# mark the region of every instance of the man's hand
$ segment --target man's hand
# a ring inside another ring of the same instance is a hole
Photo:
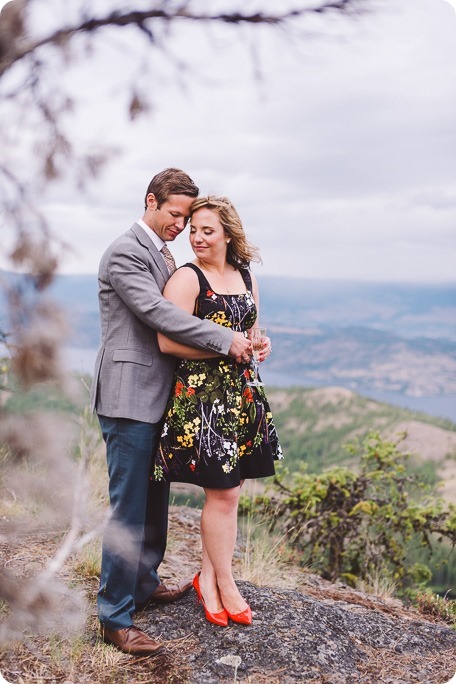
[[[250,340],[246,337],[240,332],[234,332],[231,346],[229,350],[229,355],[235,358],[238,363],[246,363],[249,361],[252,354],[252,348]]]

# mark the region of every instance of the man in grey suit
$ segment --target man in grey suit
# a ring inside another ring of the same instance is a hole
[[[243,335],[209,321],[203,321],[181,310],[162,296],[163,289],[175,266],[165,242],[174,240],[185,228],[193,199],[198,195],[199,190],[187,174],[177,169],[167,169],[154,177],[148,186],[143,217],[108,247],[101,260],[99,270],[99,301],[102,336],[95,366],[91,403],[98,416],[106,446],[109,481],[109,492],[112,515],[108,532],[103,543],[98,609],[102,638],[126,653],[151,656],[163,649],[161,644],[133,625],[132,616],[151,602],[162,603],[178,599],[190,589],[191,583],[168,587],[161,582],[157,572],[166,548],[169,484],[150,482],[150,469],[160,432],[162,418],[171,387],[176,359],[160,352],[157,342],[157,330],[181,343],[205,350],[235,357],[238,361],[247,360],[250,354],[250,343]],[[128,555],[115,550],[109,539],[115,533],[116,525],[128,531]]]

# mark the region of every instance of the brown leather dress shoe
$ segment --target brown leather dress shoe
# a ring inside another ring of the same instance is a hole
[[[128,654],[145,656],[146,655],[156,655],[164,649],[164,646],[150,637],[142,630],[134,626],[118,630],[111,630],[101,624],[100,630],[103,641],[108,644],[112,644],[121,651]]]
[[[153,603],[169,603],[177,600],[181,598],[189,592],[192,586],[192,582],[190,581],[176,585],[166,586],[165,584],[161,583],[149,597],[146,602],[136,604],[136,612],[139,612],[143,610]]]

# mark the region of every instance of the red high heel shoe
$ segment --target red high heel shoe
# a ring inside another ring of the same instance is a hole
[[[199,602],[201,603],[204,610],[205,616],[208,621],[216,625],[226,627],[228,624],[228,613],[224,608],[221,612],[215,613],[211,613],[206,607],[201,591],[199,583],[199,579],[200,571],[194,577],[192,583],[198,597]]]
[[[230,620],[237,623],[245,625],[252,625],[252,612],[250,607],[247,603],[247,608],[243,611],[239,613],[235,614],[230,613],[227,609],[225,609]]]

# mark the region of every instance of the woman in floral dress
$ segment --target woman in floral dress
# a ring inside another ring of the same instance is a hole
[[[283,457],[269,405],[262,387],[247,384],[254,377],[251,363],[238,363],[233,359],[184,346],[158,334],[161,351],[181,358],[176,370],[174,385],[165,413],[163,430],[155,462],[155,479],[191,483],[204,487],[206,498],[201,517],[202,568],[192,581],[209,622],[226,626],[229,619],[244,624],[251,624],[251,610],[237,589],[232,572],[232,563],[237,531],[237,510],[241,484],[246,479],[274,475],[274,461]],[[256,280],[248,268],[250,261],[259,260],[258,251],[247,241],[239,216],[228,198],[210,196],[196,199],[192,206],[190,242],[197,259],[177,270],[168,282],[163,295],[194,315],[246,333],[258,323],[258,289]],[[259,359],[263,361],[270,352],[270,341],[266,337]]]

